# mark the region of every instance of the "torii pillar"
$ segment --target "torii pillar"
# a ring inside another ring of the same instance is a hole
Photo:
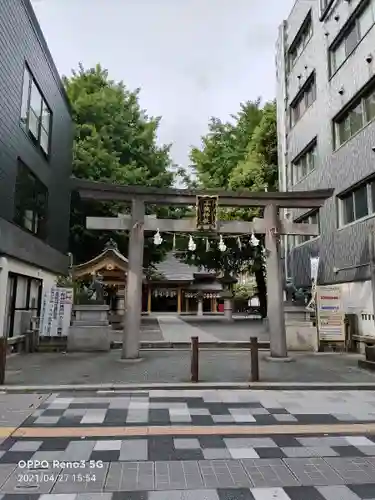
[[[271,360],[282,360],[289,361],[290,359],[287,354],[286,330],[285,323],[283,287],[279,238],[280,230],[280,220],[277,205],[265,205],[264,216],[266,230],[265,235],[266,260],[267,278],[267,312],[268,324],[270,335],[270,356],[266,359]]]
[[[144,229],[145,205],[143,201],[138,199],[133,199],[131,207],[131,225],[129,233],[128,266],[127,286],[125,297],[125,314],[123,326],[123,334],[122,359],[134,359],[139,357],[139,333],[141,326],[142,300],[143,255],[144,253]]]

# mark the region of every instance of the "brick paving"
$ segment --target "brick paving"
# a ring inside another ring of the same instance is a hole
[[[9,397],[9,414],[21,412],[23,416],[12,426],[4,420],[0,445],[0,499],[43,500],[323,500],[375,500],[375,393],[370,391],[291,391],[205,390],[180,391],[152,390],[126,392],[98,391],[79,393],[55,393],[48,395],[0,395],[0,408],[5,408]],[[279,419],[284,414],[297,420]],[[31,415],[23,414],[27,405]]]

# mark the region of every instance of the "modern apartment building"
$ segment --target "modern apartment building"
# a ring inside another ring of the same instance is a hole
[[[368,234],[375,229],[375,0],[297,0],[288,18],[279,29],[276,57],[280,184],[282,190],[306,190],[322,188],[334,188],[334,195],[320,211],[292,212],[288,216],[299,222],[311,222],[320,224],[320,237],[308,239],[300,236],[288,237],[285,243],[285,270],[287,276],[293,278],[296,286],[310,286],[310,256],[320,256],[318,284],[341,284],[346,312],[358,314],[360,334],[375,336],[370,276]]]
[[[0,333],[11,337],[20,333],[24,311],[37,310],[40,303],[42,286],[51,286],[59,274],[67,273],[68,265],[68,240],[70,205],[70,195],[69,178],[71,173],[73,129],[69,106],[61,81],[29,0],[0,0]]]

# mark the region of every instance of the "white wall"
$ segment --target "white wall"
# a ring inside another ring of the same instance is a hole
[[[375,327],[372,294],[371,281],[367,281],[363,282],[358,282],[344,283],[340,285],[342,294],[344,312],[346,313],[357,314],[358,320],[359,334],[365,336],[370,336],[375,337]]]
[[[55,285],[57,276],[47,271],[42,270],[25,263],[6,257],[7,267],[6,273],[15,273],[43,281],[43,287],[48,289]],[[6,283],[3,283],[0,295],[0,335],[3,335],[3,331],[7,331],[7,323],[10,294],[10,284],[8,279]],[[18,281],[18,287],[16,301],[16,307],[23,307],[23,302],[26,296],[26,280],[20,279]],[[20,313],[16,313],[15,318],[14,331],[16,335],[20,327],[21,317]],[[38,288],[36,284],[32,284],[31,291],[31,297],[37,299]],[[5,271],[0,271],[0,273]]]
[[[23,275],[43,280],[43,287],[50,288],[55,285],[57,276],[48,271],[43,270],[25,263],[9,258],[7,258],[8,261],[9,271],[14,273]]]

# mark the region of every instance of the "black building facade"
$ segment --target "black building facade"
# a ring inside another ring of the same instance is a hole
[[[5,322],[8,334],[12,335],[17,319],[8,317],[16,311],[37,309],[42,285],[50,285],[57,275],[66,273],[68,268],[68,241],[70,206],[70,182],[72,159],[73,127],[69,104],[60,78],[29,0],[0,0],[0,223],[0,255],[3,269],[7,268],[6,303],[0,295],[0,329],[1,325],[1,309],[5,310]],[[3,272],[3,288],[5,280]]]

